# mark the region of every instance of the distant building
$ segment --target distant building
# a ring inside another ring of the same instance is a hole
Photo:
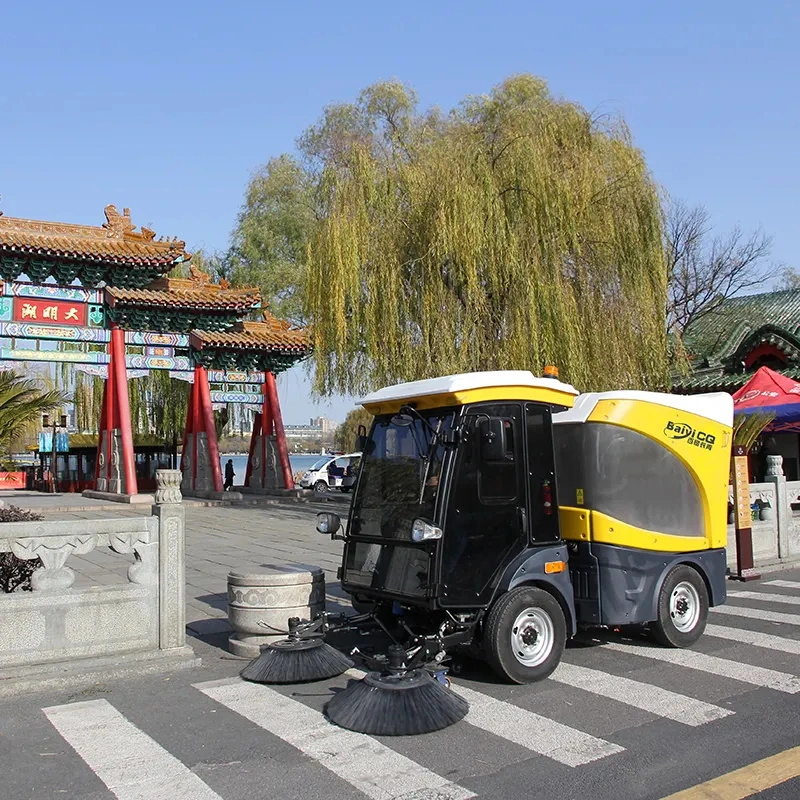
[[[332,433],[337,425],[324,417],[318,417],[310,419],[310,425],[320,427],[323,434]]]
[[[300,440],[302,441],[323,440],[331,438],[336,425],[325,417],[311,418],[309,425],[285,425],[285,431],[287,439]]]

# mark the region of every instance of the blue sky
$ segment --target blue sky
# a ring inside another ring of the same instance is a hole
[[[293,149],[295,139],[329,103],[352,100],[363,87],[379,79],[397,77],[416,88],[423,106],[453,107],[465,95],[485,92],[511,73],[530,72],[547,79],[553,93],[595,109],[624,115],[657,180],[674,196],[707,206],[720,232],[739,222],[747,231],[760,225],[774,237],[773,259],[798,267],[800,86],[800,9],[793,2],[585,2],[438,2],[240,3],[205,2],[67,3],[50,1],[5,4],[0,35],[0,210],[10,215],[99,225],[106,203],[130,208],[134,222],[186,240],[190,249],[224,249],[250,174],[272,156]],[[285,421],[297,424],[318,413],[340,421],[353,403],[346,399],[312,402],[302,366],[280,378]]]

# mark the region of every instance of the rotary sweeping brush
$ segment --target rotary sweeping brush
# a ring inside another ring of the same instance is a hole
[[[317,681],[337,676],[353,666],[353,662],[339,651],[324,642],[321,633],[317,631],[305,632],[300,630],[300,619],[292,618],[289,622],[289,638],[262,647],[260,655],[244,668],[239,675],[245,680],[268,684],[287,684]]]
[[[392,646],[387,650],[388,668],[384,673],[372,672],[359,681],[351,681],[345,689],[334,696],[326,705],[325,712],[330,721],[343,728],[371,735],[396,736],[421,734],[443,729],[461,720],[468,712],[468,703],[430,675],[425,669],[407,669],[404,664],[405,652],[404,648]]]

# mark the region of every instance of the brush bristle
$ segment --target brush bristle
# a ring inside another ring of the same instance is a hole
[[[337,676],[353,666],[353,662],[340,652],[326,643],[312,649],[289,650],[264,647],[260,655],[244,668],[240,674],[243,679],[254,682],[269,684],[287,684],[317,681]]]
[[[386,736],[416,735],[443,729],[463,719],[469,708],[465,700],[434,679],[429,678],[405,689],[392,686],[383,688],[373,680],[351,681],[345,689],[334,696],[326,705],[325,712],[330,721],[343,728],[371,735]]]

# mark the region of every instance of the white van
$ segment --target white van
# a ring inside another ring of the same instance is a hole
[[[299,484],[302,488],[311,488],[319,492],[326,492],[333,489],[337,489],[343,492],[349,492],[355,482],[358,467],[360,460],[361,452],[334,456],[327,456],[322,458],[310,467],[301,478]]]

